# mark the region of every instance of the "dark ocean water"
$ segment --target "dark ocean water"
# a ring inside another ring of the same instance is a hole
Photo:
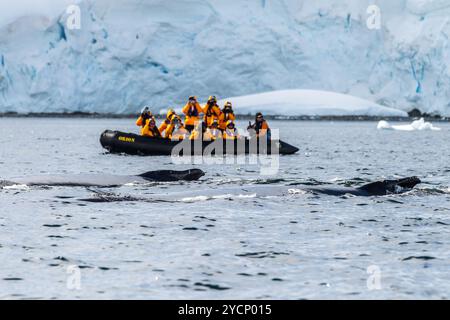
[[[142,157],[106,154],[99,144],[99,135],[105,128],[138,132],[132,120],[54,119],[5,119],[0,119],[0,180],[11,180],[15,177],[46,174],[137,174],[152,170],[202,168],[207,174],[198,182],[131,184],[116,189],[8,186],[0,191],[0,298],[131,298],[144,299],[189,298],[195,299],[256,298],[295,299],[449,298],[450,286],[450,124],[436,124],[444,130],[412,132],[378,131],[375,122],[335,122],[271,121],[271,127],[280,129],[281,138],[302,150],[296,155],[279,157],[279,171],[273,175],[261,175],[259,165],[240,163],[233,157],[228,164],[189,164],[175,165],[170,157]],[[252,192],[253,188],[309,184],[333,184],[356,186],[373,180],[418,175],[425,182],[407,194],[368,198],[320,196],[309,194],[293,194],[289,196],[260,196]],[[81,200],[94,198],[99,194],[118,199],[127,199],[131,196],[142,200],[93,203]],[[160,195],[175,201],[154,201]]]

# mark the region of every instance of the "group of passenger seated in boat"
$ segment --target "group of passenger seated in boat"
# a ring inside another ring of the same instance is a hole
[[[210,141],[218,139],[242,139],[234,123],[236,119],[231,102],[227,101],[222,109],[218,105],[217,100],[215,96],[210,96],[203,109],[195,96],[191,96],[181,112],[185,115],[185,119],[184,124],[181,117],[172,109],[168,110],[165,120],[157,127],[156,120],[149,108],[145,107],[142,111],[140,116],[136,122],[136,125],[141,127],[141,135],[156,138],[165,138],[177,141],[188,138],[193,140],[202,138],[205,141]],[[257,113],[253,124],[249,123],[247,130],[254,136],[258,137],[267,136],[271,133],[267,122],[261,113]]]

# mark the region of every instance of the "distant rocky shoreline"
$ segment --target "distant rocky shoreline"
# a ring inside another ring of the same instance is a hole
[[[433,115],[423,114],[415,110],[411,111],[408,117],[371,116],[286,116],[266,115],[265,118],[269,120],[283,120],[318,121],[377,121],[381,120],[398,121],[406,121],[422,117],[426,120],[439,121],[450,121],[450,117],[444,117]],[[83,118],[106,119],[122,119],[135,118],[137,114],[90,113],[84,112],[56,113],[25,113],[8,112],[4,113],[0,113],[0,118]],[[254,115],[241,115],[237,114],[236,117],[241,120],[253,119]],[[164,115],[154,115],[159,119],[164,118]]]

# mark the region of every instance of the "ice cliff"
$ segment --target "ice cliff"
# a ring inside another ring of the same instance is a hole
[[[123,113],[134,112],[147,103],[156,109],[180,106],[189,95],[196,95],[203,99],[212,94],[225,98],[278,90],[295,89],[323,90],[352,95],[386,106],[407,111],[416,108],[424,112],[450,116],[450,72],[449,68],[450,0],[320,0],[316,1],[298,0],[146,0],[79,0],[81,28],[71,30],[66,23],[72,14],[65,7],[75,1],[16,1],[17,5],[0,3],[0,65],[0,112],[59,112],[70,111]],[[367,9],[374,4],[380,9],[380,28],[371,28],[366,24],[374,15]],[[21,2],[29,5],[20,7]]]

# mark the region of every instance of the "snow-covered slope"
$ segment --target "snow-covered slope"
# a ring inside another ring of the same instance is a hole
[[[261,112],[266,115],[306,116],[375,116],[398,117],[408,117],[407,113],[401,110],[385,107],[369,101],[348,95],[316,90],[282,90],[252,95],[229,98],[219,102],[220,105],[224,104],[225,100],[231,101],[237,108],[236,112],[239,114],[254,114],[257,112]]]
[[[222,97],[239,96],[275,90],[296,89],[318,89],[354,95],[386,106],[407,110],[417,108],[425,112],[450,115],[450,72],[449,67],[450,1],[438,0],[252,0],[170,0],[80,0],[81,14],[81,30],[69,30],[66,25],[67,16],[63,6],[55,16],[56,6],[45,10],[53,0],[33,1],[33,10],[11,12],[7,0],[0,3],[0,12],[10,12],[7,16],[0,15],[0,111],[35,112],[85,111],[108,112],[134,112],[145,104],[152,104],[155,109],[181,105],[188,95],[194,94],[203,99],[212,94]],[[367,27],[367,7],[375,3],[381,8],[381,30],[372,30]]]

